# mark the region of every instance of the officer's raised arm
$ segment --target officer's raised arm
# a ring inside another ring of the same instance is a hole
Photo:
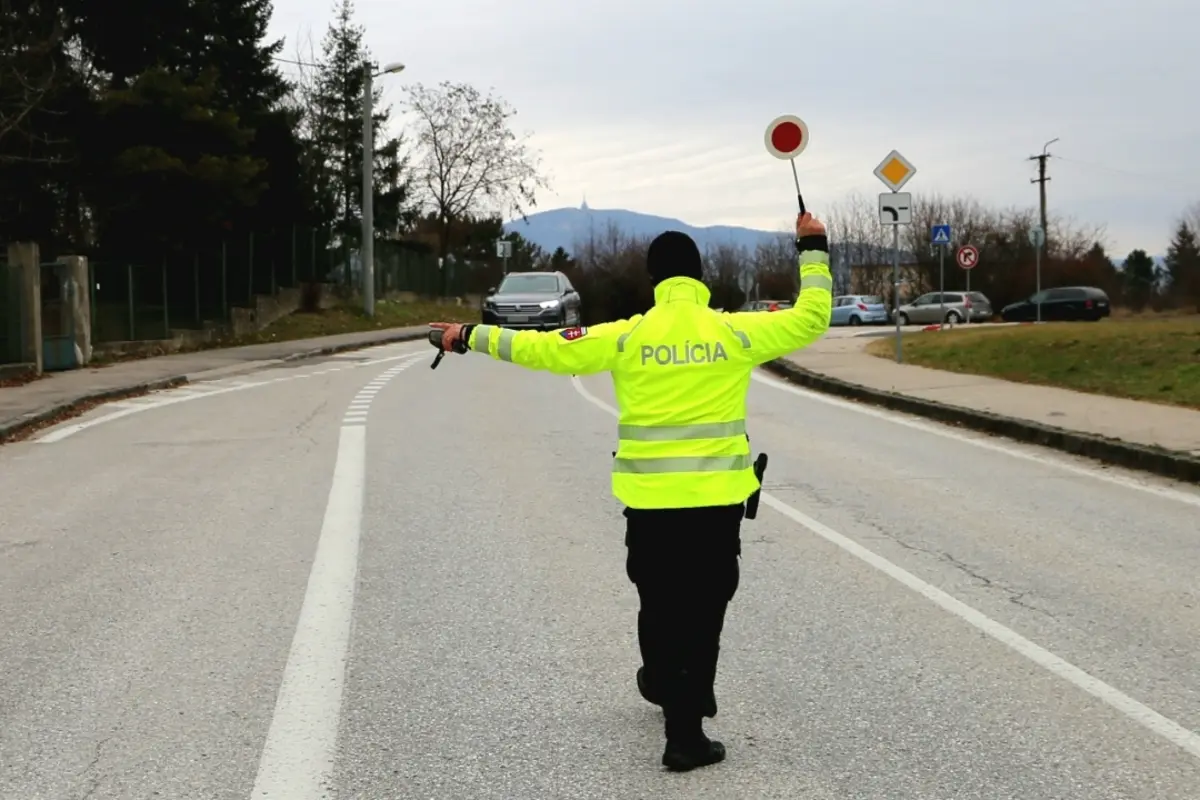
[[[589,327],[584,326],[552,331],[521,331],[485,324],[470,324],[430,323],[432,328],[444,330],[443,346],[447,351],[484,353],[495,359],[531,369],[571,375],[586,375],[610,370],[618,354],[620,337],[635,326],[640,316]]]
[[[756,364],[765,363],[812,344],[827,332],[831,322],[833,281],[829,266],[829,245],[825,225],[807,212],[798,217],[796,227],[796,242],[800,283],[800,293],[793,308],[775,312],[742,312],[726,314],[727,321],[749,341],[748,353]]]

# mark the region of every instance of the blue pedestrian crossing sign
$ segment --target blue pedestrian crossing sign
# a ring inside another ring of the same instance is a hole
[[[938,245],[949,245],[951,242],[951,227],[947,224],[932,225],[931,234],[931,239],[933,244]]]

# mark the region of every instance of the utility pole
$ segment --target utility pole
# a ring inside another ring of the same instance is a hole
[[[1048,225],[1046,199],[1046,182],[1051,179],[1046,175],[1047,161],[1050,156],[1048,146],[1060,140],[1056,138],[1044,144],[1043,153],[1032,156],[1028,160],[1038,161],[1039,178],[1031,179],[1031,183],[1039,183],[1040,205],[1040,220],[1042,229],[1047,231]]]
[[[1046,198],[1046,182],[1050,180],[1046,173],[1047,160],[1050,156],[1048,146],[1060,140],[1056,137],[1045,144],[1041,154],[1032,156],[1028,159],[1038,161],[1038,177],[1030,182],[1039,184],[1040,214],[1040,234],[1036,234],[1036,294],[1040,295],[1041,289],[1041,265],[1043,253],[1048,236],[1048,224]],[[1041,323],[1041,303],[1039,295],[1037,309],[1037,321]]]
[[[368,61],[364,66],[364,85],[362,101],[362,145],[363,149],[362,162],[362,241],[360,249],[362,276],[363,310],[367,317],[373,317],[375,309],[373,198],[373,177],[374,155],[373,132],[373,73],[372,66]]]
[[[379,73],[373,73],[371,64],[367,61],[364,65],[364,86],[362,100],[363,149],[362,160],[362,243],[360,249],[362,276],[363,310],[366,316],[373,317],[375,309],[373,188],[374,147],[373,134],[373,79],[382,75],[398,73],[404,69],[404,65],[397,62],[387,65]]]

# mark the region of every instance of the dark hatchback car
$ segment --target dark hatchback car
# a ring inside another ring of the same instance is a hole
[[[1004,307],[1001,311],[1001,318],[1007,322],[1025,322],[1038,320],[1038,304],[1041,303],[1041,320],[1046,321],[1097,321],[1111,314],[1110,302],[1106,292],[1094,287],[1062,287],[1044,290],[1025,299]]]
[[[560,272],[509,273],[497,288],[491,288],[482,305],[482,322],[509,328],[547,330],[580,325],[581,317],[581,301],[578,293],[564,274]]]

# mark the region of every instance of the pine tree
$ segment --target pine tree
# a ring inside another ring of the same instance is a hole
[[[317,75],[310,128],[312,132],[311,146],[316,154],[314,169],[326,212],[333,221],[334,234],[349,262],[349,252],[361,245],[363,136],[362,99],[366,78],[365,69],[378,70],[363,42],[364,28],[353,22],[354,9],[352,0],[341,0],[334,22],[330,25],[322,44],[323,56]],[[380,106],[383,88],[375,85],[373,124],[374,191],[373,206],[376,236],[393,239],[410,226],[416,218],[406,160],[401,154],[402,141],[398,138],[387,138],[383,132],[390,115],[390,108]]]
[[[1200,311],[1200,245],[1197,241],[1196,233],[1187,222],[1181,222],[1169,247],[1165,259],[1165,263],[1169,284],[1169,290],[1175,302],[1194,304]]]
[[[1140,311],[1147,305],[1155,289],[1158,278],[1157,267],[1152,258],[1143,250],[1138,249],[1129,253],[1123,263],[1122,270],[1122,277],[1125,296],[1126,301],[1134,311]]]
[[[149,237],[172,243],[205,241],[216,229],[235,222],[262,228],[301,216],[305,207],[293,121],[284,114],[281,100],[288,89],[273,60],[283,43],[266,41],[271,11],[270,0],[107,0],[102,5],[86,0],[62,0],[71,13],[80,52],[105,79],[97,94],[98,120],[89,130],[87,155],[94,178],[88,194],[100,206],[94,215],[113,237],[132,243]]]

